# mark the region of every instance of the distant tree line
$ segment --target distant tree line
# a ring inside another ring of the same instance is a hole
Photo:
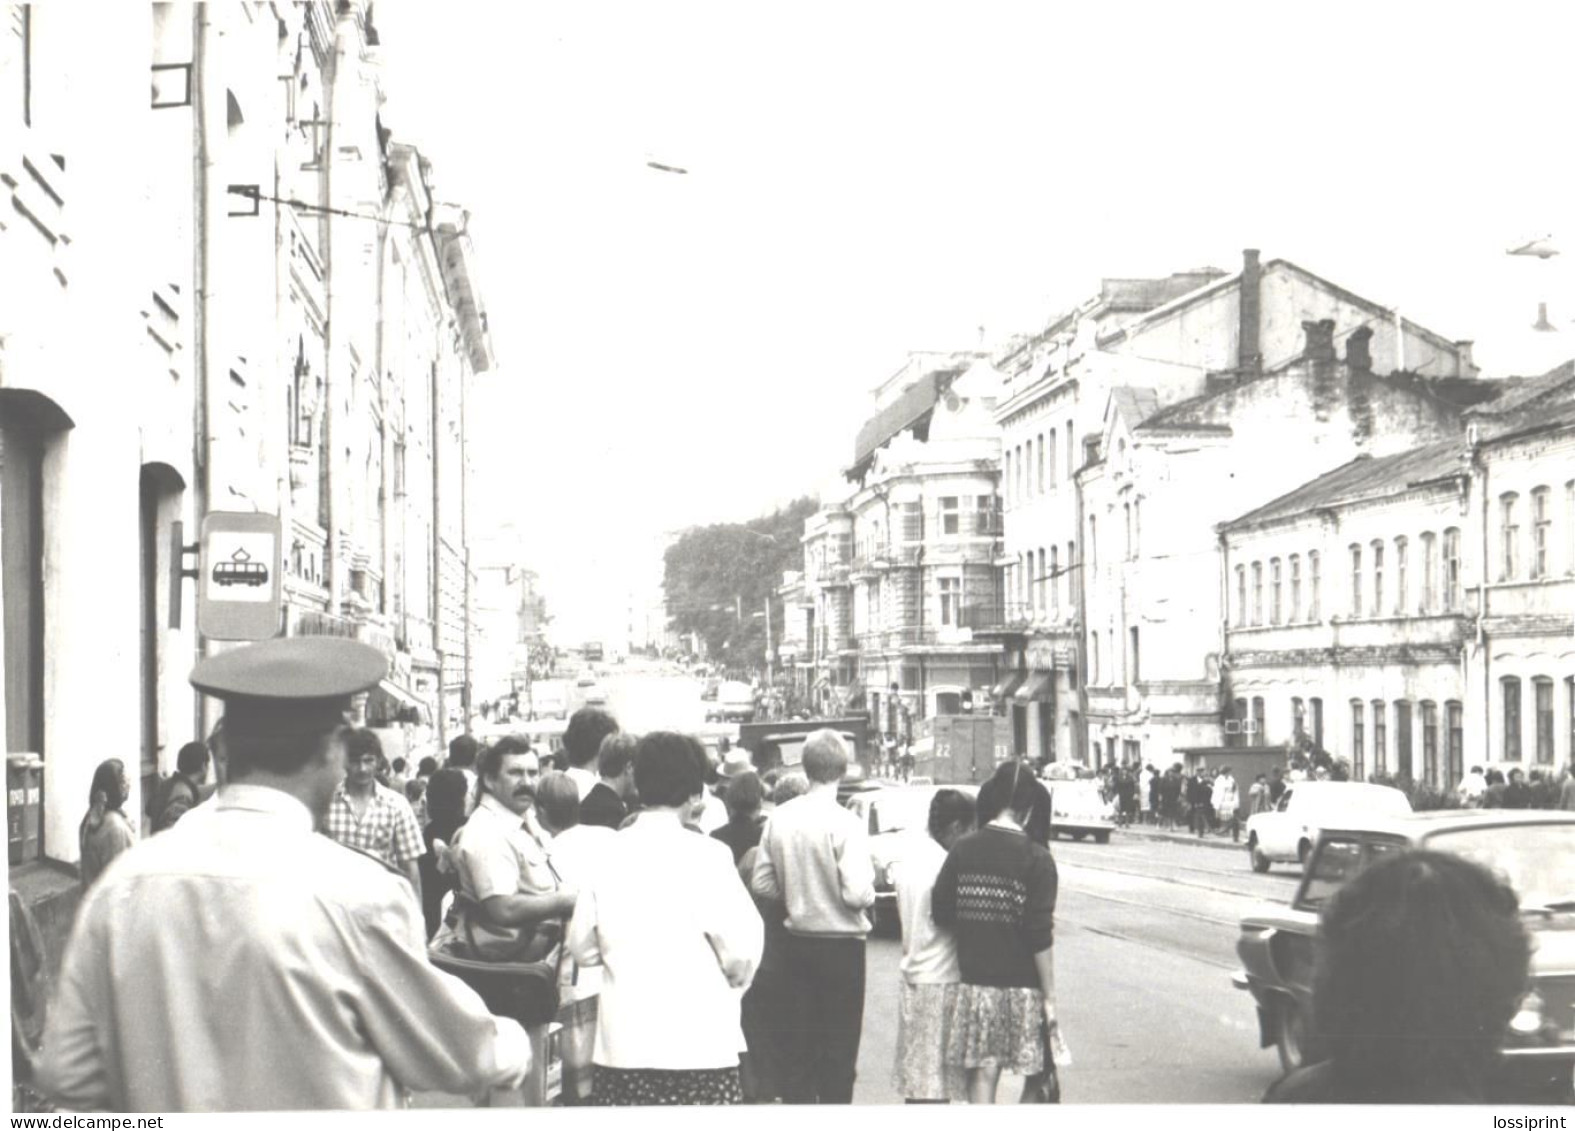
[[[784,615],[774,596],[785,572],[803,568],[801,540],[804,521],[818,509],[817,501],[805,496],[770,514],[742,522],[689,528],[666,550],[664,562],[664,591],[670,627],[679,634],[697,633],[709,657],[733,669],[759,668],[764,664],[766,633],[764,613],[768,596],[772,602],[772,641],[780,642]]]

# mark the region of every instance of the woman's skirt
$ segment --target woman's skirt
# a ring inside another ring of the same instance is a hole
[[[901,981],[897,1042],[893,1081],[898,1094],[907,1100],[960,1101],[966,1100],[965,1078],[954,1040],[956,1031],[953,1021],[957,1008],[960,987],[956,984],[911,984]]]
[[[1004,1071],[1024,1075],[1036,1075],[1045,1069],[1045,1054],[1043,995],[1038,989],[1015,987],[991,987],[963,984],[959,989],[953,1022],[956,1031],[953,1038],[957,1059],[964,1068],[997,1067]]]
[[[597,1106],[715,1105],[743,1103],[739,1067],[675,1070],[612,1068],[598,1064],[594,1066],[592,1103]]]

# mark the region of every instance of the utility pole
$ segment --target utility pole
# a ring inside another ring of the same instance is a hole
[[[772,640],[770,596],[768,592],[764,600],[765,626],[765,665],[766,687],[768,697],[773,686],[772,671]]]

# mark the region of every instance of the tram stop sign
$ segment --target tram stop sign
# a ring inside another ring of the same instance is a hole
[[[235,512],[211,512],[204,518],[201,530],[197,617],[199,631],[211,640],[256,641],[274,638],[280,633],[282,596],[280,519],[275,515]]]

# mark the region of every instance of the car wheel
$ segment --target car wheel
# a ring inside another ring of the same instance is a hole
[[[1100,830],[1093,834],[1095,842],[1101,845],[1109,844],[1111,836],[1110,830]]]
[[[1271,861],[1260,849],[1256,836],[1249,838],[1248,847],[1252,870],[1258,873],[1267,873],[1271,866]]]
[[[1286,998],[1280,1007],[1277,1037],[1277,1047],[1283,1071],[1288,1073],[1304,1066],[1308,1061],[1309,1028],[1305,1011],[1294,999]]]

